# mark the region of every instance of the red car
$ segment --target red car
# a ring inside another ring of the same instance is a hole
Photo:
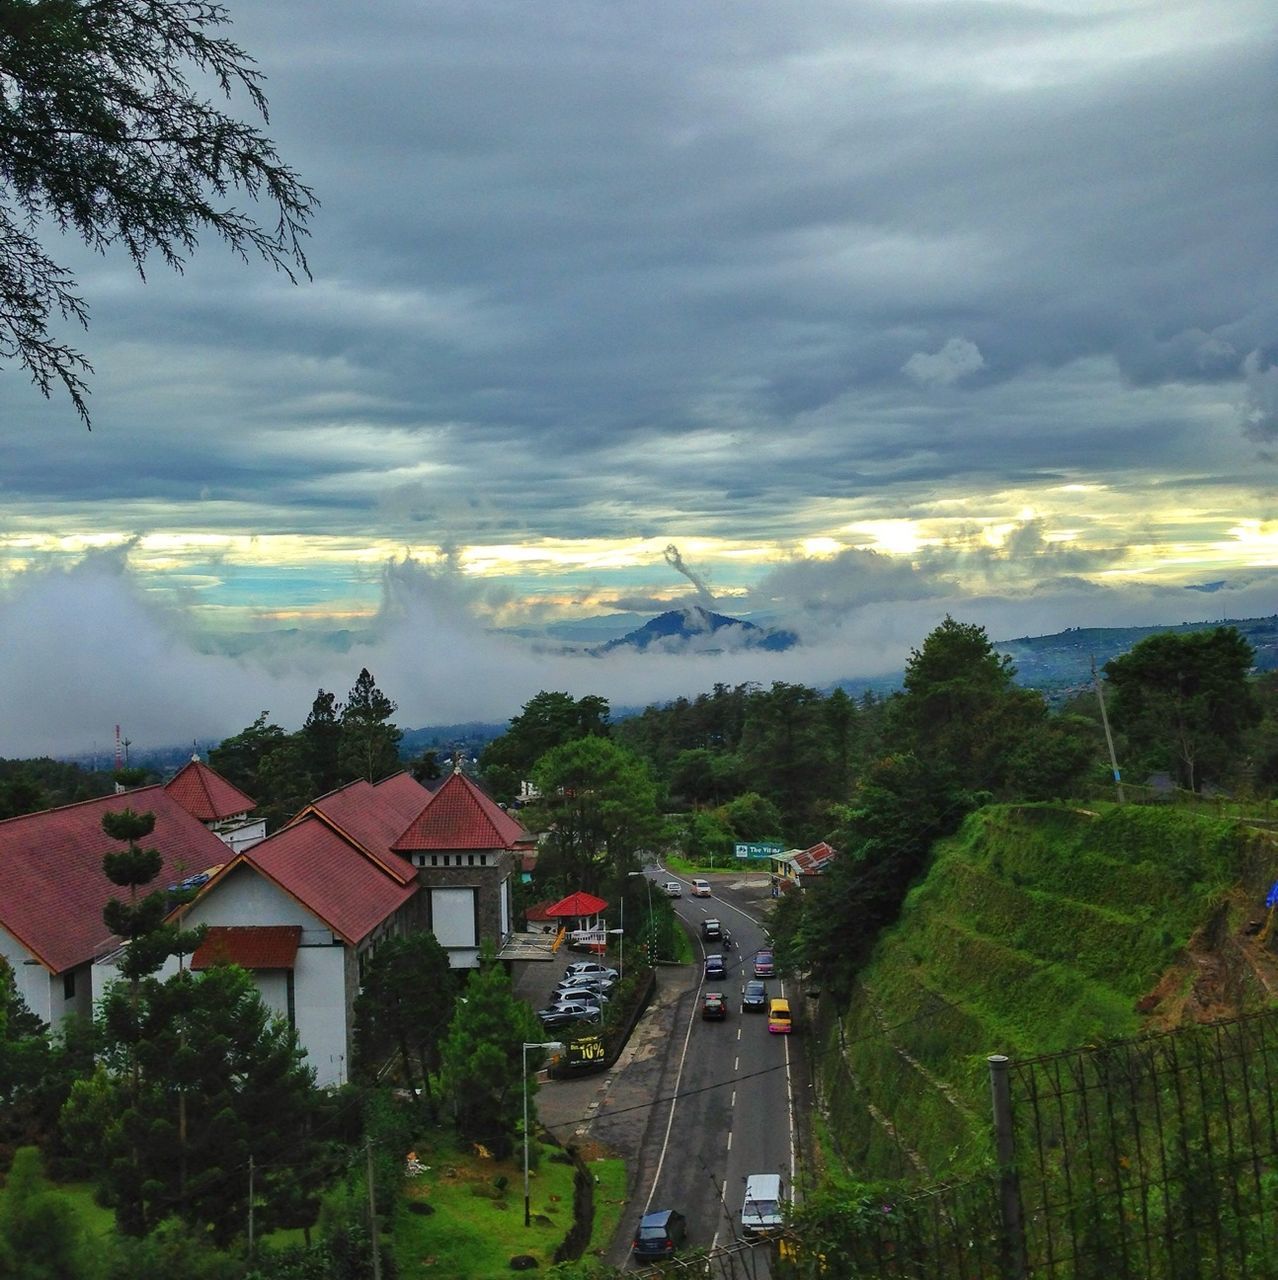
[[[718,992],[706,992],[703,998],[702,1015],[703,1019],[712,1020],[724,1020],[727,1015],[727,1006],[725,996]]]

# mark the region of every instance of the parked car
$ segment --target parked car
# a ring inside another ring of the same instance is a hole
[[[769,1001],[766,983],[759,980],[751,980],[746,983],[742,999],[742,1012],[766,1012]]]
[[[722,935],[722,929],[721,922],[715,918],[707,918],[701,922],[701,935],[703,939],[710,940],[718,940]]]
[[[635,1255],[647,1258],[658,1258],[671,1256],[686,1240],[687,1230],[685,1217],[674,1210],[665,1209],[647,1213],[641,1219],[635,1235],[632,1248]]]
[[[590,984],[580,985],[562,985],[554,989],[551,995],[551,1000],[555,1002],[576,1001],[588,1003],[593,1002],[601,1004],[607,1004],[609,997],[609,991]]]
[[[756,977],[764,978],[776,976],[774,953],[771,949],[766,948],[758,950],[755,954],[753,964],[753,971]]]
[[[554,989],[558,992],[577,991],[587,991],[604,995],[610,994],[617,984],[614,980],[601,977],[583,976],[563,978]]]
[[[693,879],[691,891],[693,896],[702,897],[708,897],[713,896],[709,882],[703,879]]]
[[[768,1032],[774,1034],[789,1034],[792,1030],[792,1021],[791,1012],[788,1000],[783,998],[774,998],[770,1001],[768,1013]]]
[[[595,961],[579,961],[571,964],[565,970],[565,977],[572,975],[584,975],[605,976],[615,979],[619,978],[618,971],[603,965]]]
[[[727,1015],[727,1002],[722,992],[706,992],[703,997],[702,1012],[702,1018],[708,1020],[724,1020]]]
[[[719,954],[708,954],[705,959],[704,974],[706,980],[722,980],[726,974],[726,968],[723,956]]]
[[[538,1011],[537,1015],[545,1028],[568,1026],[578,1022],[597,1023],[602,1020],[602,1013],[599,1006],[576,1003],[554,1004]]]
[[[678,898],[682,897],[682,884],[678,881],[666,881],[662,887],[667,896],[671,898]]]

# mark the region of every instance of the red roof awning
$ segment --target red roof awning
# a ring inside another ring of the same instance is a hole
[[[270,970],[293,969],[302,931],[300,926],[210,926],[204,940],[192,957],[191,970],[202,970],[218,964],[235,964],[247,970]]]
[[[581,917],[595,915],[607,908],[608,902],[586,892],[578,891],[564,898],[546,909],[546,915],[553,917]]]

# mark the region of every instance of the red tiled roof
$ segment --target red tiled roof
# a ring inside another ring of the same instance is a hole
[[[256,807],[256,802],[198,759],[192,759],[163,788],[189,813],[202,822],[216,821],[250,811]]]
[[[607,908],[608,902],[585,892],[579,890],[547,908],[547,915],[554,917],[577,917],[595,915]]]
[[[239,855],[203,892],[210,894],[233,867],[243,862],[257,869],[352,945],[358,943],[419,890],[415,878],[408,885],[388,873],[381,863],[343,837],[318,815],[306,816]]]
[[[396,851],[483,849],[509,849],[531,838],[524,828],[483,792],[479,786],[463,774],[454,772],[427,801],[392,846]]]
[[[101,829],[102,814],[127,809],[155,813],[155,829],[141,844],[159,849],[164,863],[151,888],[161,888],[226,861],[228,848],[164,787],[157,785],[0,821],[0,924],[20,941],[55,974],[84,963],[111,947],[115,942],[102,920],[102,910],[109,899],[128,894],[108,880],[101,866],[104,854],[125,848],[124,842],[110,838]]]
[[[398,774],[374,786],[362,779],[338,789],[313,802],[294,822],[313,812],[366,849],[401,883],[408,883],[416,879],[416,871],[392,850],[397,837],[419,812],[431,794],[408,774]]]
[[[794,862],[803,874],[819,874],[830,860],[836,856],[836,852],[827,842],[821,842],[794,855]]]
[[[201,945],[192,956],[190,966],[192,970],[202,970],[216,964],[235,964],[250,970],[268,970],[293,969],[302,931],[299,925],[286,926],[210,926]]]
[[[526,920],[533,922],[548,922],[555,918],[549,914],[549,908],[553,905],[549,901],[530,905],[524,912]]]

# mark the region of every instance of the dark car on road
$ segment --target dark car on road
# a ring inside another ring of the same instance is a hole
[[[721,954],[706,955],[704,973],[706,980],[723,979],[726,973],[724,958]]]
[[[746,983],[742,999],[742,1012],[766,1012],[769,998],[766,983],[756,979]]]
[[[703,997],[702,1012],[702,1018],[708,1020],[724,1020],[727,1015],[727,1002],[722,992],[706,992]]]
[[[686,1240],[687,1230],[686,1221],[683,1215],[674,1210],[651,1211],[642,1217],[633,1241],[633,1251],[636,1256],[646,1258],[661,1258],[671,1256]]]
[[[753,969],[754,975],[759,978],[775,977],[775,963],[773,950],[765,948],[757,951],[754,956]]]
[[[707,918],[701,922],[701,935],[703,939],[710,940],[718,940],[722,935],[722,929],[721,922],[716,918]]]

